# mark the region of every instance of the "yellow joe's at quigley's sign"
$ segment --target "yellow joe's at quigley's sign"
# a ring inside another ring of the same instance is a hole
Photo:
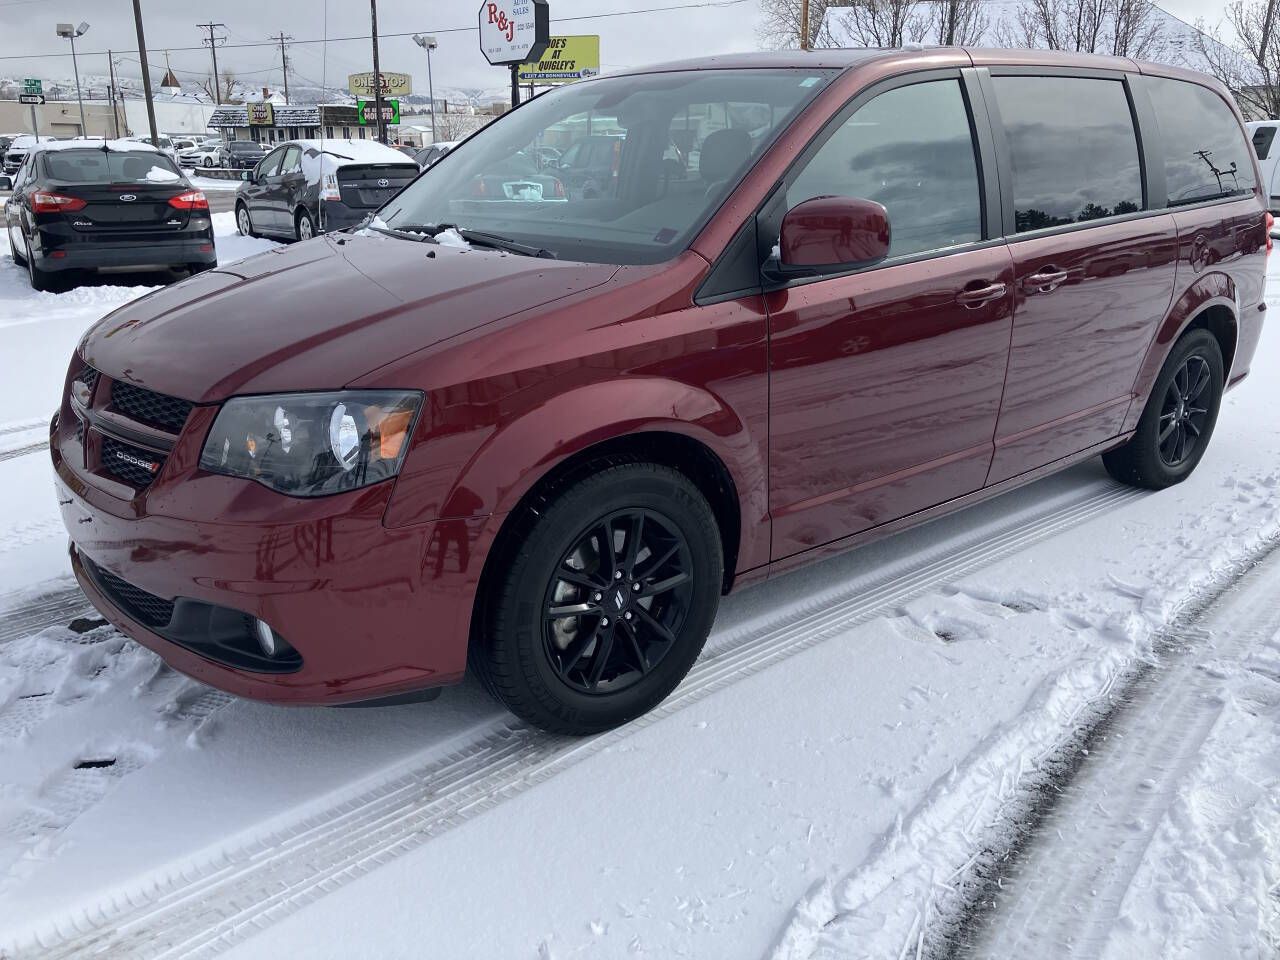
[[[599,35],[580,35],[576,36],[552,36],[544,53],[538,61],[521,64],[519,68],[519,83],[553,84],[570,82],[598,75],[600,71]]]

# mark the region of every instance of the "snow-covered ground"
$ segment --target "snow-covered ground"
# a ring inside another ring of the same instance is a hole
[[[1095,462],[726,600],[706,652],[688,679],[656,714],[594,740],[562,740],[523,728],[467,683],[432,703],[373,710],[280,709],[234,700],[180,677],[82,609],[68,582],[44,454],[6,452],[38,445],[77,336],[97,317],[147,288],[101,286],[57,296],[32,294],[0,250],[0,362],[16,405],[0,416],[0,584],[0,695],[0,956],[29,957],[569,957],[886,958],[957,953],[985,957],[1255,957],[1280,950],[1280,604],[1280,552],[1260,562],[1280,536],[1280,333],[1267,330],[1250,379],[1228,397],[1209,454],[1189,482],[1156,495],[1117,486]],[[219,235],[219,253],[240,256],[271,244]]]

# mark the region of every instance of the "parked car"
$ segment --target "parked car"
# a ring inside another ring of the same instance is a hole
[[[181,138],[172,138],[171,141],[174,151],[179,155],[184,152],[195,148],[200,143],[196,139],[187,137]]]
[[[189,148],[179,153],[179,162],[183,167],[192,168],[207,168],[220,167],[227,164],[228,152],[226,145],[223,141],[216,139],[203,139]]]
[[[161,135],[155,138],[148,136],[136,136],[124,138],[127,140],[146,144],[153,146],[161,152],[166,154],[172,161],[177,162],[177,152],[173,140],[166,136]]]
[[[414,160],[422,170],[431,166],[451,150],[457,146],[460,141],[438,141],[418,150],[414,155]]]
[[[330,139],[292,141],[282,144],[261,160],[237,191],[235,209],[238,231],[245,236],[272,235],[306,240],[318,234],[354,226],[396,194],[419,174],[419,168],[395,149],[373,141]]]
[[[1276,142],[1277,131],[1280,130],[1280,120],[1264,120],[1246,123],[1246,127],[1250,135],[1261,172],[1261,185],[1271,213],[1276,214],[1280,213],[1280,177],[1277,177],[1277,168],[1280,163],[1280,143]]]
[[[265,150],[260,144],[250,141],[235,140],[228,144],[227,153],[227,165],[234,169],[251,169],[257,165],[265,155]]]
[[[75,575],[102,615],[183,672],[242,697],[316,705],[419,695],[474,672],[489,691],[528,722],[569,734],[601,730],[646,712],[670,693],[699,655],[723,593],[996,495],[1097,455],[1118,480],[1155,490],[1185,480],[1208,450],[1224,389],[1247,377],[1263,321],[1268,218],[1253,154],[1228,90],[1211,78],[1172,66],[1049,52],[942,48],[742,54],[611,75],[557,88],[491,123],[388,202],[364,228],[273,252],[125,305],[87,332],[71,359],[50,446]],[[625,122],[614,191],[556,202],[476,196],[476,185],[576,122],[605,112]],[[697,165],[668,161],[676,140]]]
[[[121,139],[97,144],[69,141],[36,145],[27,155],[12,184],[13,192],[3,210],[13,260],[27,269],[32,287],[37,290],[54,289],[77,271],[111,267],[184,269],[196,274],[217,264],[208,201],[203,193],[193,189],[167,155],[146,144]]]
[[[3,158],[3,173],[8,174],[16,174],[30,148],[38,143],[46,143],[55,142],[55,138],[48,136],[21,135],[14,138],[7,146]]]

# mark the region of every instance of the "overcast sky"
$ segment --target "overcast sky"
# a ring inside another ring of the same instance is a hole
[[[227,0],[198,4],[172,0],[142,0],[151,63],[162,70],[167,49],[173,66],[183,80],[197,79],[210,71],[208,50],[180,48],[199,47],[201,33],[194,24],[211,19],[226,22],[227,45],[219,50],[219,69],[232,68],[247,84],[277,88],[280,82],[279,50],[271,47],[235,48],[235,44],[259,42],[283,30],[300,41],[324,38],[326,4],[329,38],[368,34],[370,6],[362,0]],[[758,48],[759,0],[682,10],[599,17],[595,15],[677,5],[688,0],[551,0],[553,34],[599,33],[604,71],[665,60]],[[69,45],[54,34],[57,21],[90,22],[91,30],[77,43],[82,74],[107,75],[106,49],[137,58],[131,0],[0,0],[0,76],[34,76],[51,80],[71,77],[70,58],[30,58],[31,53],[66,53]],[[507,88],[507,74],[483,61],[475,30],[479,0],[378,0],[382,69],[415,74],[415,92],[427,92],[424,52],[407,37],[390,34],[417,32],[436,33],[440,47],[432,57],[436,88],[487,88],[499,95]],[[327,47],[319,43],[292,43],[290,73],[318,86],[323,75],[329,86],[344,87],[346,74],[372,69],[369,40],[330,42]],[[1213,24],[1223,17],[1223,0],[1166,0],[1161,6],[1191,23],[1201,16]],[[137,64],[124,62],[120,72],[137,76]]]
[[[181,79],[197,79],[211,71],[208,50],[179,48],[200,46],[201,33],[194,24],[211,20],[226,22],[227,45],[218,51],[219,69],[231,68],[247,83],[277,87],[281,78],[278,47],[232,48],[235,43],[259,42],[282,31],[300,40],[325,38],[325,0],[223,0],[203,4],[141,0],[150,62],[163,70],[166,48]],[[742,0],[731,5],[603,17],[594,16],[705,0],[550,0],[553,34],[600,34],[604,70],[715,52],[757,49],[758,0]],[[106,48],[136,59],[117,68],[138,75],[131,0],[0,0],[0,76],[71,77],[71,59],[24,59],[28,53],[66,53],[70,45],[55,34],[55,23],[89,21],[91,30],[77,42],[81,74],[107,75]],[[425,54],[408,36],[394,37],[392,33],[435,33],[439,44],[431,59],[437,88],[491,87],[497,94],[509,89],[509,74],[489,66],[480,53],[475,27],[480,0],[378,0],[381,69],[414,74],[416,93],[427,93]],[[365,40],[328,43],[326,66],[324,45],[295,43],[289,47],[290,72],[319,86],[323,73],[329,86],[344,87],[347,74],[371,69],[371,43]],[[363,0],[328,0],[328,37],[347,37],[369,33],[369,4]],[[557,22],[558,18],[585,17],[590,19]]]

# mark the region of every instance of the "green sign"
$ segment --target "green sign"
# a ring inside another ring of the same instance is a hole
[[[376,125],[377,121],[375,100],[358,99],[358,110],[359,126]],[[401,122],[400,107],[400,101],[396,99],[382,99],[382,118],[384,123],[397,125]]]
[[[23,80],[23,93],[30,95],[40,94],[43,92],[41,80],[33,78],[27,78]]]

